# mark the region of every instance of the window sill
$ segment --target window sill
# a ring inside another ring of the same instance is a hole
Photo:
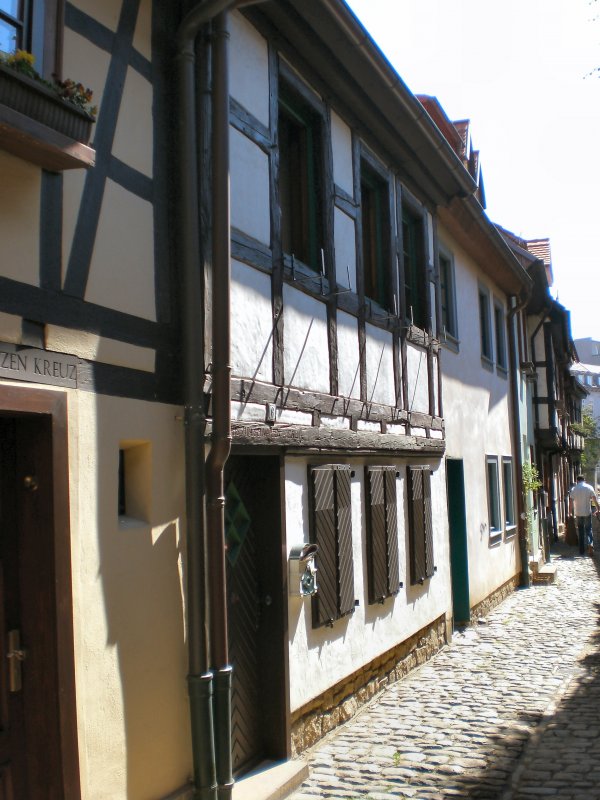
[[[0,148],[20,158],[50,171],[58,172],[69,169],[94,167],[95,163],[95,150],[83,143],[71,138],[32,118],[0,102]]]
[[[445,338],[441,339],[441,344],[443,348],[455,353],[459,353],[460,349],[460,344],[459,340],[450,334],[446,332]]]
[[[512,539],[516,536],[517,532],[517,525],[515,524],[507,526],[505,533],[505,539],[508,540]]]
[[[494,362],[485,356],[483,354],[481,357],[481,361],[482,367],[488,371],[493,372],[494,370]]]
[[[490,531],[489,538],[489,547],[495,547],[501,544],[503,536],[502,534],[502,530],[494,530],[496,529]]]
[[[498,364],[496,366],[496,372],[499,377],[506,379],[508,376],[508,369]]]

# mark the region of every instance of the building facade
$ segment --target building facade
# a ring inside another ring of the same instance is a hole
[[[34,51],[43,76],[56,71],[92,87],[99,110],[90,140],[34,115],[44,93],[22,81],[34,104],[20,107],[0,93],[0,164],[5,190],[0,197],[0,396],[2,525],[15,532],[2,539],[3,609],[8,659],[1,658],[4,719],[0,777],[7,798],[172,798],[229,796],[233,780],[264,759],[286,760],[347,719],[385,684],[431,656],[451,638],[453,625],[483,612],[521,581],[524,561],[519,523],[520,440],[516,416],[516,319],[532,278],[486,216],[478,155],[470,148],[467,123],[456,126],[413,96],[342,1],[165,3],[158,0],[37,2],[30,18],[0,15],[12,33],[1,47]]]

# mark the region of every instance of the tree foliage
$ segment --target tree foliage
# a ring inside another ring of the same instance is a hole
[[[582,422],[571,425],[574,431],[584,437],[585,441],[585,445],[582,454],[581,463],[582,471],[585,476],[587,481],[594,485],[595,479],[596,467],[600,462],[600,432],[598,422],[594,417],[591,408],[585,406],[582,411]]]

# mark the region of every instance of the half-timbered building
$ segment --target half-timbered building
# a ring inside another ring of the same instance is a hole
[[[26,12],[0,10],[0,49],[32,51],[41,75],[61,74],[93,88],[98,110],[91,137],[37,114],[42,87],[20,79],[32,103],[17,106],[12,93],[0,94],[0,391],[3,639],[0,776],[6,798],[184,798],[213,800],[230,796],[233,778],[266,759],[285,760],[349,717],[384,685],[432,655],[450,637],[454,618],[448,507],[451,460],[464,460],[466,491],[478,492],[468,524],[481,520],[480,541],[470,534],[470,608],[498,595],[522,569],[518,545],[506,512],[498,541],[485,524],[500,495],[489,488],[492,460],[505,486],[517,480],[509,406],[511,313],[527,278],[485,217],[477,157],[455,147],[397,75],[342,0],[161,2],[157,0],[32,0]],[[482,386],[491,410],[486,417],[479,397],[465,410]]]

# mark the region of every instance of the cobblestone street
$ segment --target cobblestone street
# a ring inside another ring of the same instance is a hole
[[[576,556],[577,550],[559,544],[551,561],[558,568],[556,584],[517,591],[476,626],[454,635],[453,642],[428,663],[390,687],[346,725],[331,733],[306,754],[311,770],[310,778],[291,796],[291,800],[364,798],[369,800],[467,798],[483,800],[523,800],[550,796],[563,800],[592,800],[600,795],[600,559]]]

